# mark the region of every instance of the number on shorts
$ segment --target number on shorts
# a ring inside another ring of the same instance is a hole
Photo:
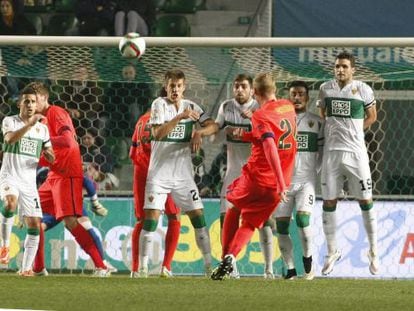
[[[371,190],[372,188],[372,181],[369,177],[364,184],[364,182],[365,181],[361,180],[359,182],[361,186],[361,191]]]
[[[311,193],[308,198],[308,201],[309,205],[313,205],[314,203],[314,197]]]
[[[288,137],[292,134],[292,126],[290,122],[286,119],[282,119],[280,122],[280,127],[284,132],[280,137],[278,141],[278,149],[280,150],[284,150],[289,149],[293,146],[292,145],[291,143],[286,141]]]
[[[35,208],[38,208],[36,209],[40,208],[37,198],[34,198],[35,206]]]
[[[198,201],[199,199],[198,194],[196,190],[191,190],[190,192],[192,196],[192,200],[194,201]]]

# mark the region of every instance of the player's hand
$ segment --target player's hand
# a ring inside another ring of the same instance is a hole
[[[289,199],[288,198],[287,193],[288,191],[286,190],[282,190],[284,191],[280,192],[280,195],[279,193],[281,200],[281,202],[287,203]]]
[[[244,110],[241,114],[242,117],[246,119],[251,119],[252,115],[253,115],[254,111],[250,109],[245,109],[247,110]]]
[[[196,153],[197,152],[200,150],[202,143],[202,138],[201,134],[198,131],[194,131],[192,134],[191,142],[192,152]]]
[[[38,121],[42,120],[45,117],[41,114],[35,114],[28,119],[28,124],[31,126],[35,125]]]
[[[191,120],[196,121],[200,118],[200,114],[194,110],[193,110],[189,107],[186,108],[181,114],[181,119],[186,119],[190,118]]]
[[[235,127],[227,126],[225,129],[225,131],[226,135],[231,137],[232,139],[237,140],[242,140],[243,135],[245,131],[244,129],[239,127]]]
[[[55,156],[52,148],[48,148],[43,150],[43,155],[46,160],[51,164],[53,164],[55,160]]]

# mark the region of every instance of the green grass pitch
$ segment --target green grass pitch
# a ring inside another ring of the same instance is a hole
[[[311,281],[301,280],[286,281],[281,279],[269,280],[258,278],[243,278],[239,280],[214,281],[200,277],[177,277],[169,279],[162,279],[158,277],[151,277],[147,279],[131,279],[126,275],[115,275],[109,278],[94,278],[88,275],[71,275],[59,274],[46,277],[22,278],[13,273],[0,273],[0,308],[36,309],[47,310],[161,310],[251,310],[300,310],[304,311],[319,310],[349,310],[354,311],[365,310],[414,310],[414,282],[410,280],[392,280],[344,279],[324,278]]]

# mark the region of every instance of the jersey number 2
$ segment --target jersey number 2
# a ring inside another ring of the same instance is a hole
[[[279,150],[283,150],[290,149],[292,146],[292,144],[287,140],[292,133],[292,126],[290,122],[286,119],[282,119],[279,124],[280,128],[284,131],[282,135],[280,137],[278,141],[278,148]]]

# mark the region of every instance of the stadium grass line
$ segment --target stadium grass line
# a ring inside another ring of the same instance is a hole
[[[310,281],[302,280],[286,281],[281,279],[267,280],[260,278],[244,278],[237,280],[214,281],[199,277],[177,277],[169,279],[162,279],[158,277],[150,277],[146,279],[131,279],[125,275],[115,275],[110,278],[94,278],[87,275],[53,275],[46,277],[22,278],[13,273],[0,273],[0,282],[2,289],[0,296],[0,308],[38,309],[47,310],[208,310],[302,310],[310,311],[317,310],[399,310],[413,310],[414,292],[413,281],[403,280],[365,280],[321,278]]]

